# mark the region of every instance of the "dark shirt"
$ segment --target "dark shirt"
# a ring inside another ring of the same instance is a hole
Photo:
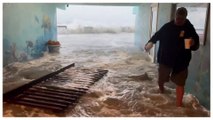
[[[149,41],[149,42],[156,43],[158,40],[159,42],[159,46],[157,58],[158,63],[161,64],[167,65],[169,67],[173,68],[173,72],[179,72],[187,68],[191,59],[191,53],[192,49],[194,51],[198,49],[199,47],[199,37],[195,30],[193,26],[188,19],[187,19],[184,25],[183,26],[179,26],[175,25],[174,20],[165,24],[160,30],[155,33]],[[189,49],[185,49],[184,39],[186,38],[190,38],[191,37],[194,41],[194,45]],[[181,37],[181,32],[182,34],[184,30],[184,35],[183,33]]]

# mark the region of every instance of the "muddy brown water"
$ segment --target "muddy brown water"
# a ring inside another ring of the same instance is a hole
[[[189,93],[185,93],[183,98],[184,104],[184,108],[177,108],[175,105],[175,85],[170,82],[166,84],[166,94],[160,94],[157,85],[157,65],[150,62],[147,53],[142,52],[140,49],[134,47],[134,34],[128,33],[123,33],[121,34],[83,34],[63,35],[59,35],[58,38],[62,45],[59,54],[53,54],[45,53],[44,57],[23,63],[17,62],[4,67],[3,72],[3,92],[6,92],[14,88],[22,85],[71,63],[76,63],[76,68],[83,69],[104,69],[109,70],[107,75],[94,84],[89,90],[79,101],[79,102],[74,109],[69,109],[64,113],[57,113],[47,110],[20,105],[15,104],[3,103],[3,116],[6,117],[63,117],[137,117],[159,117],[157,116],[176,117],[180,116],[183,117],[210,117],[210,111],[200,105],[196,97]]]

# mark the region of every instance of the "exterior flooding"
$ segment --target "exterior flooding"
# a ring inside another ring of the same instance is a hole
[[[100,3],[81,3],[80,5],[124,6],[134,6],[135,8],[134,14],[136,14],[135,28],[134,32],[134,39],[135,47],[141,48],[141,52],[143,51],[143,47],[154,33],[160,29],[163,25],[173,19],[175,11],[178,7],[187,7],[190,16],[187,19],[192,20],[199,19],[201,22],[193,21],[197,32],[200,38],[200,47],[197,51],[192,53],[192,59],[190,63],[189,70],[189,74],[186,85],[186,92],[195,95],[199,100],[201,104],[210,110],[210,13],[209,15],[210,8],[210,4],[204,3],[154,3],[156,4],[148,3],[106,3],[108,4]],[[47,43],[49,39],[54,41],[58,39],[57,32],[57,18],[56,9],[61,9],[66,10],[67,4],[51,3],[4,3],[3,6],[3,65],[4,67],[12,63],[17,62],[23,62],[35,59],[42,57],[47,50]],[[158,44],[156,44],[155,49],[151,50],[150,57],[155,64],[156,61],[156,52],[158,48]],[[90,30],[92,28],[86,28],[86,30]],[[200,15],[201,17],[196,16]]]

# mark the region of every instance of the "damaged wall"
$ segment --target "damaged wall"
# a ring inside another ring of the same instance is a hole
[[[56,6],[55,4],[35,3],[4,3],[3,6],[3,64],[4,66],[10,63],[15,62],[19,62],[37,58],[43,55],[43,52],[47,51],[46,42],[50,39],[56,40],[57,38],[56,11]]]

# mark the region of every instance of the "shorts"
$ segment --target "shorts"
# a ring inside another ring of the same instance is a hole
[[[161,64],[159,64],[159,68],[158,71],[159,75],[158,80],[159,85],[163,85],[165,82],[169,82],[169,80],[170,80],[176,84],[176,85],[180,86],[184,86],[188,75],[188,70],[187,68],[177,73],[174,73],[172,68],[169,68],[168,66]]]

